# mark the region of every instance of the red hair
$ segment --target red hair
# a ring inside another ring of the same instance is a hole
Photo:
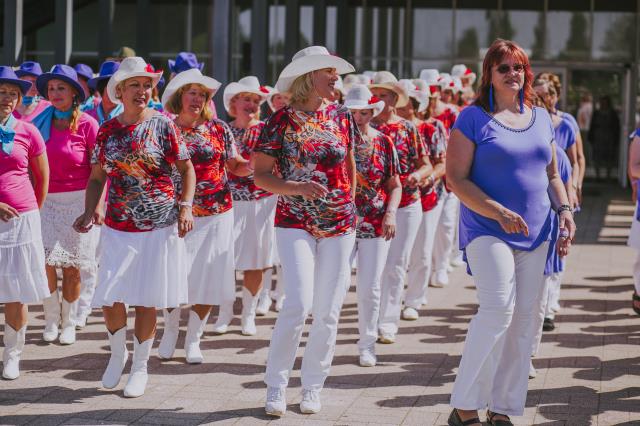
[[[525,67],[524,72],[525,75],[523,88],[524,94],[524,101],[527,106],[531,107],[535,98],[532,84],[534,76],[530,64],[528,56],[524,50],[518,45],[512,41],[501,39],[496,39],[489,48],[483,60],[482,73],[482,78],[477,97],[474,104],[482,107],[489,112],[490,104],[489,100],[491,81],[491,70],[493,66],[499,64],[506,58],[512,58]]]

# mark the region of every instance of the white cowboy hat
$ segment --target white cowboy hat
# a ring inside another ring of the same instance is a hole
[[[452,79],[454,86],[454,91],[459,92],[463,92],[464,89],[462,83],[461,78],[453,76]]]
[[[365,74],[359,74],[358,77],[358,83],[367,85],[371,84],[371,76],[369,76]]]
[[[424,69],[420,71],[419,75],[419,79],[420,79],[426,82],[426,84],[430,86],[434,85],[438,85],[438,81],[440,74],[438,70],[436,69]]]
[[[161,102],[164,108],[165,107],[173,95],[182,87],[189,84],[198,84],[203,86],[209,90],[213,96],[221,86],[221,83],[210,77],[202,75],[202,74],[199,68],[193,68],[188,70],[178,73],[167,85],[161,98]]]
[[[395,76],[391,72],[387,71],[379,71],[373,75],[372,79],[372,83],[369,85],[369,89],[376,88],[381,88],[386,89],[392,91],[398,95],[398,98],[395,106],[401,107],[406,105],[409,99],[408,95],[404,87],[400,84]]]
[[[379,115],[383,110],[385,105],[384,101],[380,100],[372,95],[371,91],[365,85],[359,84],[354,84],[350,89],[346,95],[344,103],[344,106],[350,109],[373,109],[373,117]]]
[[[446,73],[441,73],[438,82],[439,87],[440,86],[441,90],[454,90],[454,86],[455,84],[450,74]]]
[[[415,85],[413,81],[408,79],[402,79],[398,81],[404,88],[410,98],[415,98],[418,102],[422,102],[428,99],[428,96],[426,92],[421,91],[419,87]]]
[[[299,77],[310,72],[327,68],[334,68],[338,74],[347,74],[355,71],[355,68],[345,60],[337,56],[332,56],[324,46],[311,46],[297,52],[293,57],[292,61],[282,70],[276,83],[276,88],[281,92],[285,92],[289,91],[291,84]]]
[[[359,78],[359,74],[352,73],[347,75],[343,78],[343,83],[344,89],[348,92],[352,85],[360,83]]]
[[[116,96],[116,86],[121,82],[130,78],[137,77],[147,77],[151,78],[153,87],[157,85],[162,76],[162,70],[156,72],[151,65],[146,63],[143,58],[134,56],[123,59],[118,69],[110,78],[107,84],[107,92],[110,99],[113,103],[121,104],[121,101]]]
[[[476,74],[464,64],[457,64],[452,67],[451,74],[453,77],[457,77],[461,79],[464,78],[468,78],[472,81],[469,82],[472,84],[476,81]]]
[[[253,76],[246,76],[236,82],[232,82],[225,87],[223,94],[223,103],[227,112],[229,112],[230,102],[233,97],[240,93],[250,93],[255,94],[261,97],[261,103],[267,100],[270,93],[266,87],[261,86],[257,77]]]

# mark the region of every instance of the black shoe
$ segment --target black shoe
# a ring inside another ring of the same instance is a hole
[[[512,422],[510,421],[509,416],[504,415],[499,413],[495,413],[488,410],[487,411],[487,421],[489,425],[498,426],[514,426]],[[498,419],[494,420],[494,417],[498,415],[506,416],[507,420],[502,419]]]
[[[458,410],[454,408],[451,413],[448,420],[448,425],[451,426],[467,426],[475,424],[482,424],[479,418],[477,417],[469,419],[465,421],[462,421],[457,411]]]
[[[636,314],[640,315],[640,295],[639,295],[634,291],[633,295],[632,296],[632,307]]]
[[[543,331],[553,331],[555,328],[555,324],[553,319],[549,318],[544,318],[543,327]]]

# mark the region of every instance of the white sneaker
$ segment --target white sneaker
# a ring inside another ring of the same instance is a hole
[[[303,395],[302,400],[300,404],[300,411],[304,414],[313,414],[317,413],[321,410],[320,393],[318,390],[304,389],[302,390]]]
[[[373,344],[371,347],[360,351],[359,362],[360,367],[372,367],[376,365],[377,361]]]
[[[444,270],[436,271],[433,275],[431,281],[431,286],[439,288],[444,287],[449,283],[448,273],[447,273],[446,269]]]
[[[529,375],[529,379],[533,379],[537,377],[537,372],[534,366],[533,365],[532,361],[530,361],[529,372],[528,377]]]
[[[267,387],[267,396],[265,406],[265,411],[268,415],[281,417],[285,414],[286,410],[286,393],[284,388],[276,387]]]
[[[378,340],[380,343],[387,344],[391,344],[395,342],[395,333],[386,332],[384,333],[380,333]]]
[[[414,308],[410,307],[405,307],[402,312],[402,319],[409,321],[414,321],[418,319],[419,319],[419,315],[418,311]]]

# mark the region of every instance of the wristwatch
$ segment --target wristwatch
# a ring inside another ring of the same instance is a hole
[[[573,210],[570,205],[564,204],[560,206],[559,206],[556,211],[559,216],[563,211],[568,211],[572,213],[573,213]]]

